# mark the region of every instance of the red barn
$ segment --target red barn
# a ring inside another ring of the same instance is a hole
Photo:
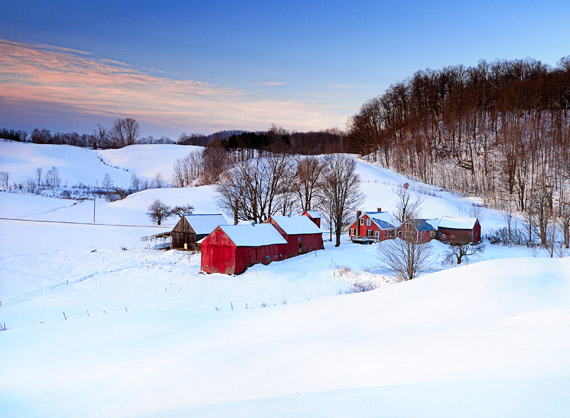
[[[397,228],[397,236],[402,239],[416,243],[425,243],[436,237],[437,229],[425,219],[408,219]]]
[[[464,218],[442,217],[438,226],[437,237],[440,241],[454,245],[480,242],[481,238],[481,227],[477,218]]]
[[[208,273],[241,274],[250,266],[258,263],[269,264],[270,262],[287,258],[287,242],[272,224],[247,224],[239,225],[219,226],[202,241],[201,248],[201,270]]]
[[[393,239],[396,235],[396,229],[399,223],[390,213],[385,211],[383,213],[379,208],[377,212],[357,212],[357,220],[349,228],[349,235],[353,242],[380,241],[387,239]]]
[[[287,245],[286,256],[287,258],[311,251],[323,249],[322,232],[308,216],[283,216],[275,215],[269,217],[265,222],[272,224],[287,241]]]
[[[308,216],[320,229],[321,225],[321,220],[323,216],[320,211],[316,211],[310,210],[305,212],[301,215]]]

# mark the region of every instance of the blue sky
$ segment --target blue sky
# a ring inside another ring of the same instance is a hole
[[[182,131],[208,133],[223,129],[267,130],[272,124],[295,130],[345,128],[347,119],[367,100],[380,94],[391,84],[405,79],[418,70],[427,68],[438,69],[448,65],[475,65],[479,59],[495,60],[532,57],[554,66],[559,59],[570,54],[570,8],[567,2],[536,2],[358,1],[354,2],[266,1],[170,1],[19,1],[0,1],[0,126],[29,129],[38,126],[54,130],[90,132],[98,122],[109,126],[115,117],[133,116],[140,122],[145,135],[177,137]]]

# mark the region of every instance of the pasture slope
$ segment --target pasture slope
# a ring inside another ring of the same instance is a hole
[[[452,417],[565,416],[570,408],[570,258],[550,259],[523,249],[488,245],[486,251],[467,265],[454,268],[441,266],[445,245],[433,243],[433,271],[411,282],[398,283],[380,267],[374,246],[351,245],[345,236],[339,249],[327,243],[324,250],[264,266],[256,265],[237,277],[199,274],[199,256],[179,251],[152,251],[139,237],[166,230],[152,225],[144,212],[156,197],[168,204],[192,204],[198,212],[218,212],[212,186],[181,189],[149,189],[116,202],[97,201],[97,222],[93,224],[93,203],[0,192],[0,324],[7,329],[0,332],[0,410],[3,417],[354,417]],[[63,147],[0,142],[0,162],[13,181],[33,176],[36,167],[57,167],[67,184],[100,182],[108,171],[116,184],[128,184],[131,174],[150,179],[160,172],[165,179],[175,159],[186,156],[190,147],[155,145],[100,152]],[[394,187],[405,182],[423,197],[423,217],[458,216],[467,213],[474,201],[409,180],[394,172],[360,161],[358,167],[366,200],[363,210],[392,210],[395,200]],[[483,209],[483,231],[503,225],[502,213]],[[377,288],[366,293],[350,293],[354,283]]]

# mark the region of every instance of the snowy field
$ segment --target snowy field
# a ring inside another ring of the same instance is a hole
[[[523,248],[491,246],[467,265],[453,268],[441,264],[446,246],[433,242],[433,271],[411,282],[399,283],[380,267],[375,246],[352,245],[345,236],[339,249],[326,242],[324,250],[264,266],[254,266],[239,276],[201,275],[199,254],[152,250],[140,237],[167,230],[177,221],[171,217],[162,229],[152,224],[144,212],[156,197],[169,205],[192,204],[199,213],[218,212],[212,186],[181,189],[149,189],[116,202],[96,201],[97,218],[93,225],[93,201],[77,201],[0,192],[0,324],[7,329],[0,332],[0,415],[8,417],[226,417],[296,416],[313,417],[567,416],[570,405],[570,258],[550,259]],[[127,182],[133,173],[140,177],[167,176],[176,158],[183,158],[194,148],[168,145],[138,146],[98,153],[74,148],[0,142],[0,169],[11,172],[11,181],[32,176],[36,167],[56,166],[67,182],[100,182],[112,165],[114,183]],[[422,217],[465,216],[472,204],[470,200],[411,181],[388,170],[359,161],[366,210],[393,210],[395,199],[394,187],[405,182],[423,196]],[[505,220],[499,212],[483,210],[482,231],[501,226]],[[355,283],[377,289],[363,293],[352,293]]]

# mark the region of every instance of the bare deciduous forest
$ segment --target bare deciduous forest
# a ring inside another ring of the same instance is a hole
[[[565,245],[568,245],[568,215],[570,203],[570,56],[561,59],[555,69],[533,59],[492,62],[481,61],[474,67],[454,66],[446,67],[438,71],[428,70],[416,72],[411,78],[393,85],[383,94],[365,103],[351,121],[346,146],[348,151],[358,153],[387,167],[414,177],[424,182],[457,191],[464,194],[481,196],[486,204],[509,211],[526,212],[530,224],[529,235],[535,232],[544,246],[548,239],[549,227],[556,219],[563,229]]]

